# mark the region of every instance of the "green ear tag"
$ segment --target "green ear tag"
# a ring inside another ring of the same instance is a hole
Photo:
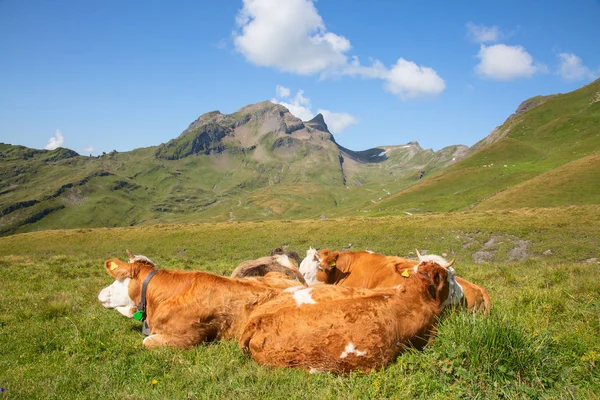
[[[138,321],[142,320],[143,314],[143,312],[142,311],[138,311],[134,313],[133,318]]]

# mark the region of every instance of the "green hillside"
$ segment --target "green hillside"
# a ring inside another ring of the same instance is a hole
[[[600,154],[596,153],[571,162],[542,174],[502,192],[476,206],[474,210],[486,210],[503,209],[547,207],[552,206],[598,204],[598,195],[600,179]]]
[[[343,207],[354,208],[366,201],[376,201],[409,186],[418,180],[419,171],[443,168],[466,155],[466,146],[452,146],[438,152],[423,149],[416,143],[355,152],[337,145],[320,114],[307,123],[297,119],[285,107],[269,102],[263,102],[245,107],[230,116],[214,111],[202,115],[177,137],[162,145],[120,153],[115,151],[98,157],[85,157],[65,148],[52,151],[28,149],[22,146],[0,145],[0,235],[44,229],[88,227],[111,227],[164,222],[189,222],[289,218],[317,218]]]
[[[378,204],[379,213],[390,214],[405,212],[449,211],[466,210],[476,207],[482,209],[528,206],[544,207],[573,204],[574,192],[578,193],[578,199],[574,204],[600,204],[600,191],[589,189],[600,185],[600,176],[596,173],[577,174],[573,171],[568,185],[550,184],[543,179],[533,179],[547,173],[547,177],[554,176],[550,171],[585,157],[597,154],[600,149],[600,79],[571,93],[529,99],[521,105],[517,111],[487,137],[473,147],[470,156],[390,198],[386,199]],[[510,190],[515,186],[530,180],[526,190]],[[556,170],[556,179],[566,179],[566,171]],[[547,196],[537,195],[535,202],[530,195],[532,191],[539,191]],[[591,157],[587,163],[594,163],[596,158]]]
[[[267,101],[247,106],[230,115],[214,111],[202,115],[177,137],[161,145],[120,153],[115,151],[98,157],[81,156],[71,150],[61,148],[51,151],[0,144],[0,235],[44,229],[91,227],[112,227],[154,223],[319,218],[352,215],[386,215],[528,207],[547,207],[575,204],[600,204],[600,177],[597,172],[600,143],[600,84],[599,80],[571,93],[536,97],[523,102],[504,123],[470,149],[464,146],[450,146],[435,152],[421,148],[417,142],[393,146],[382,146],[362,151],[349,150],[337,144],[321,115],[303,123],[284,107]]]

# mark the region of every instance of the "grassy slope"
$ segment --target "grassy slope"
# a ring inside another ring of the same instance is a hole
[[[537,207],[540,203],[549,206],[560,206],[566,204],[577,205],[596,204],[600,185],[600,154],[593,154],[556,168],[504,191],[478,205],[474,209],[481,210],[508,209],[526,207]]]
[[[500,130],[509,132],[507,136],[487,146],[482,147],[468,158],[411,187],[378,205],[386,210],[381,214],[391,214],[410,210],[419,212],[463,210],[475,206],[501,192],[553,169],[600,151],[600,102],[594,102],[600,90],[600,80],[573,92],[548,98],[539,105],[507,120]],[[556,191],[550,200],[540,197],[534,205],[528,198],[523,200],[525,205],[541,207],[553,205],[569,205],[572,195],[557,184]],[[586,190],[589,179],[583,179],[570,187],[588,196],[583,202],[598,204],[600,200],[599,193]],[[493,204],[497,207],[503,207],[499,201]]]
[[[600,396],[600,345],[598,341],[600,303],[599,264],[581,262],[598,254],[600,231],[600,206],[586,206],[548,209],[527,209],[499,212],[478,212],[374,218],[352,218],[318,221],[239,222],[212,224],[163,225],[124,228],[63,230],[29,233],[0,238],[0,349],[0,384],[9,396],[19,398],[95,398],[99,397],[154,398],[441,398],[594,398]],[[495,307],[488,319],[458,314],[443,319],[436,341],[423,352],[406,353],[387,369],[367,375],[356,373],[346,377],[311,375],[299,371],[262,368],[243,355],[234,342],[217,343],[188,350],[142,350],[139,323],[124,318],[115,311],[102,309],[95,298],[99,290],[112,282],[101,266],[105,258],[123,257],[125,247],[154,259],[163,268],[195,269],[227,274],[241,261],[261,256],[282,244],[301,252],[309,246],[340,248],[351,245],[355,248],[367,248],[385,253],[408,255],[415,247],[456,257],[458,274],[487,287]],[[482,250],[494,253],[490,263],[474,264],[474,256]],[[524,245],[529,260],[514,262],[514,250]],[[541,254],[550,248],[552,255]]]

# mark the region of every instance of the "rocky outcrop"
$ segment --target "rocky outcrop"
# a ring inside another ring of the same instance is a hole
[[[314,118],[309,121],[305,122],[305,125],[311,128],[319,130],[325,132],[329,132],[327,124],[325,122],[323,115],[319,112]]]

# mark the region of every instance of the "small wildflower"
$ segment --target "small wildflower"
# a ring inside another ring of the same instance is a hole
[[[155,385],[159,382],[155,379],[153,379],[151,382],[152,385]]]

